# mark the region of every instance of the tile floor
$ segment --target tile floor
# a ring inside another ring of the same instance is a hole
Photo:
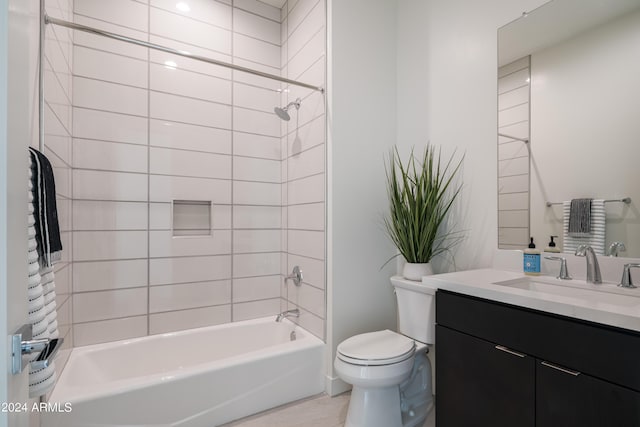
[[[323,394],[282,406],[225,425],[222,427],[343,427],[348,407],[350,393],[345,393],[333,398]],[[435,427],[435,411],[431,411],[423,427]]]

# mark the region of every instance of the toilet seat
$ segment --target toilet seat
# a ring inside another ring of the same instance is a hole
[[[388,330],[380,331],[362,334],[354,336],[342,342],[337,348],[337,357],[344,362],[360,366],[379,366],[395,364],[406,360],[414,356],[416,349],[416,344],[414,340],[392,331]]]

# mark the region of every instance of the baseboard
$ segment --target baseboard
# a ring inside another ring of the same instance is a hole
[[[325,393],[332,397],[336,396],[350,390],[351,389],[351,385],[345,382],[337,377],[331,377],[327,375],[325,378]]]

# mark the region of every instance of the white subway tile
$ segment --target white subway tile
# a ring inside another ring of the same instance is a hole
[[[181,56],[155,50],[150,50],[150,58],[151,62],[163,65],[167,62],[174,63],[176,68],[198,72],[205,74],[230,80],[232,75],[231,69],[225,67],[211,64]],[[227,63],[232,63],[232,57],[226,54],[184,43],[174,40],[162,37],[151,35],[150,42],[174,49],[180,51],[209,58]]]
[[[286,270],[287,275],[293,270],[294,266],[299,266],[302,271],[304,283],[310,284],[317,288],[325,289],[325,261],[313,259],[292,254],[288,254],[288,266]]]
[[[529,214],[528,210],[516,210],[512,211],[498,211],[498,221],[499,227],[513,227],[528,228],[529,224]]]
[[[146,286],[148,282],[148,262],[145,258],[136,260],[125,260],[93,262],[78,262],[74,263],[73,274],[73,288],[74,292],[80,292],[117,289]]]
[[[100,0],[74,0],[74,12],[78,14],[142,31],[148,31],[148,7],[138,2],[127,0],[111,0],[107,2]]]
[[[73,203],[73,226],[74,230],[82,230],[86,231],[95,230],[101,231],[110,230],[143,230],[147,228],[147,211],[148,207],[147,203],[129,202],[91,201],[75,200]]]
[[[325,187],[325,178],[324,174],[321,174],[293,181],[288,183],[288,205],[307,203],[322,202],[324,201]]]
[[[498,94],[500,95],[507,92],[512,90],[517,89],[523,86],[529,86],[528,80],[530,75],[528,68],[513,73],[499,79],[498,80]]]
[[[234,203],[237,204],[260,205],[280,205],[281,195],[280,189],[281,185],[280,184],[252,182],[234,181],[233,183]]]
[[[148,115],[147,100],[148,94],[147,90],[111,83],[88,79],[81,77],[73,77],[73,96],[74,106],[142,116]]]
[[[273,67],[278,68],[280,67],[280,47],[276,45],[249,37],[236,33],[233,34],[234,52],[234,56]]]
[[[325,330],[325,323],[323,319],[310,313],[303,309],[302,308],[300,316],[296,321],[297,324],[317,337],[324,340]],[[288,307],[287,309],[294,308],[292,307]]]
[[[272,89],[261,88],[241,83],[234,83],[233,88],[233,97],[234,105],[240,107],[245,107],[251,109],[255,109],[270,113],[274,113],[274,107],[280,107],[280,93]]]
[[[498,112],[498,121],[500,127],[521,122],[529,120],[529,105],[530,104],[526,103],[503,110]]]
[[[72,274],[74,269],[70,263],[69,263],[59,270],[55,270],[56,292],[57,295],[67,295],[71,293],[72,289]]]
[[[288,289],[288,300],[300,307],[316,315],[325,318],[325,298],[324,291],[311,286],[304,283],[299,287],[296,286],[289,281],[287,285]]]
[[[260,159],[254,158],[233,156],[233,179],[239,180],[250,181],[270,182],[277,183],[281,183],[280,170],[280,161],[276,160]]]
[[[234,82],[240,82],[275,90],[281,89],[282,84],[278,81],[273,79],[258,76],[244,72],[233,70],[233,76]],[[260,63],[250,59],[244,59],[236,56],[232,59],[234,64],[257,71],[278,76],[283,75],[281,72],[280,66],[271,66]]]
[[[74,75],[144,88],[148,87],[148,65],[146,61],[106,52],[75,45],[74,50]]]
[[[106,170],[122,172],[138,172],[143,173],[147,172],[147,147],[139,145],[117,143],[93,140],[77,139],[73,139],[73,160],[75,168],[86,169]]]
[[[73,135],[77,138],[85,138],[118,142],[139,144],[146,145],[148,132],[148,118],[80,108],[73,108]]]
[[[233,246],[234,254],[244,253],[265,252],[275,252],[280,250],[281,245],[280,234],[280,230],[233,230]]]
[[[203,126],[193,125],[152,119],[150,122],[150,145],[169,148],[192,150],[224,154],[231,154],[231,131]]]
[[[529,174],[529,157],[528,157],[513,158],[515,159],[500,160],[498,163],[498,176],[501,177],[513,175]]]
[[[227,279],[231,277],[231,256],[225,255],[223,256],[208,256],[155,259],[150,259],[150,285],[156,285],[194,282],[209,281]]]
[[[231,309],[229,304],[222,306],[218,306],[178,311],[155,314],[150,315],[150,334],[156,334],[208,326],[231,322]]]
[[[288,67],[288,74],[290,78],[297,79],[321,58],[325,55],[325,46],[326,42],[325,31],[318,31],[305,46],[294,55],[289,51],[289,59],[287,63]]]
[[[163,92],[220,103],[231,104],[231,82],[228,80],[182,69],[171,66],[155,64],[150,64],[150,89]]]
[[[231,108],[230,106],[174,95],[161,93],[152,91],[150,94],[150,114],[152,118],[167,120],[226,129],[230,129],[231,123]]]
[[[217,1],[205,0],[188,0],[189,10],[185,11],[176,8],[176,0],[150,0],[150,6],[160,8],[172,13],[181,15],[190,19],[196,19],[210,24],[228,29],[231,29],[231,7]]]
[[[189,309],[194,308],[226,304],[231,302],[231,280],[197,283],[174,285],[156,286],[150,287],[149,306],[150,313]]]
[[[240,303],[234,304],[234,309],[233,313],[234,321],[239,321],[257,318],[280,314],[280,302],[279,298],[274,298],[272,299]]]
[[[499,95],[498,100],[498,109],[499,111],[510,107],[529,102],[529,86],[527,85],[509,92]]]
[[[281,145],[280,138],[239,132],[233,132],[233,138],[234,154],[240,156],[250,156],[278,160],[281,158]]]
[[[277,45],[281,44],[280,35],[280,23],[272,20],[261,17],[255,14],[246,12],[237,8],[233,15],[233,31],[239,33]]]
[[[498,145],[498,160],[505,160],[520,157],[529,157],[529,150],[527,144],[521,141],[512,141],[510,142],[506,142]]]
[[[498,210],[524,210],[528,209],[529,205],[529,195],[527,191],[523,193],[519,193],[503,194],[498,196]]]
[[[45,101],[45,136],[54,135],[64,137],[70,136],[69,130],[65,128],[65,126],[58,118],[55,113]]]
[[[325,142],[325,116],[323,115],[300,127],[301,128],[296,131],[291,132],[287,137],[287,144],[288,148],[286,153],[287,157],[297,155],[306,150],[312,147]]]
[[[214,154],[152,147],[150,150],[150,173],[155,174],[172,175],[189,176],[203,178],[210,178],[231,179],[231,156],[227,155]]]
[[[216,204],[231,204],[231,181],[225,180],[198,178],[191,178],[168,176],[152,175],[150,178],[150,200],[154,202],[170,202],[173,200],[196,200],[205,201],[209,200]]]
[[[325,158],[325,146],[322,144],[296,155],[290,156],[287,160],[288,170],[287,180],[293,180],[324,172]]]
[[[269,136],[276,137],[280,137],[280,119],[273,113],[268,113],[236,107],[234,107],[233,122],[234,130]]]
[[[62,252],[62,256],[60,262],[66,263],[71,262],[71,254],[73,251],[73,243],[72,234],[74,233],[68,232],[61,232],[60,235],[62,245],[64,249]]]
[[[280,9],[270,5],[258,0],[234,0],[234,7],[237,9],[242,9],[259,15],[266,18],[276,21],[280,22]]]
[[[231,36],[230,31],[201,22],[155,8],[150,8],[150,33],[163,37],[175,39],[179,41],[201,47],[205,47],[222,53],[231,54]]]
[[[500,177],[498,181],[498,190],[499,194],[519,192],[529,192],[529,174],[524,175],[519,175],[503,177]]]
[[[147,175],[142,174],[81,170],[73,170],[73,199],[111,200],[145,201],[147,198]]]
[[[146,60],[148,56],[148,49],[140,46],[115,40],[109,39],[103,36],[96,35],[80,31],[74,31],[74,45],[79,46],[83,46],[143,60]],[[136,39],[146,41],[148,36],[146,31],[142,32],[100,20],[86,17],[76,14],[72,20],[76,23],[84,25]]]
[[[73,233],[73,247],[74,245],[73,257],[74,261],[105,260],[143,258],[147,257],[147,231],[97,231],[85,232],[77,231]]]
[[[71,198],[71,180],[72,170],[67,167],[62,168],[53,168],[54,178],[56,185],[56,195],[61,196],[67,198]]]
[[[312,0],[301,0],[288,17],[289,23],[289,37],[287,41],[289,46],[289,50],[290,54],[294,54],[301,50],[310,39],[320,30],[325,26],[325,9],[322,1],[316,2]],[[310,3],[316,4],[307,15],[306,10]],[[304,3],[304,7],[299,9],[298,8]]]
[[[526,56],[503,66],[499,67],[498,72],[498,77],[501,78],[507,75],[524,68],[528,68],[530,65],[530,56]]]
[[[73,295],[73,319],[75,323],[134,316],[146,314],[147,304],[147,288],[134,288],[132,289],[123,289],[106,291],[82,293],[77,293]]]
[[[319,259],[324,259],[324,252],[325,248],[324,243],[324,233],[319,231],[312,231],[290,230],[288,232],[288,252],[298,255]]]
[[[528,121],[501,127],[499,127],[498,132],[515,137],[522,138],[529,138],[529,121]],[[507,142],[513,141],[513,138],[499,136],[498,140],[499,144]]]
[[[317,0],[299,0],[291,1],[288,2],[289,12],[287,17],[289,28],[289,35],[302,23],[305,18],[317,4],[323,4]]]
[[[280,253],[263,253],[261,254],[244,254],[234,255],[233,260],[233,264],[234,278],[260,276],[280,274]]]
[[[192,256],[216,255],[227,254],[231,253],[231,231],[227,230],[213,230],[211,236],[186,236],[174,237],[172,231],[156,230],[150,232],[150,258],[167,257]]]
[[[72,204],[71,199],[57,197],[56,200],[58,221],[59,225],[59,230],[62,232],[70,231],[72,226],[71,222]]]
[[[72,138],[67,136],[62,136],[50,135],[45,138],[45,146],[47,152],[52,152],[68,165],[71,165],[72,161],[71,158],[71,154]]]
[[[314,203],[310,204],[294,205],[288,207],[288,229],[317,230],[319,231],[324,230],[325,207],[324,203]]]
[[[77,324],[73,325],[74,342],[76,347],[139,337],[147,335],[147,316],[137,316],[118,319]]]
[[[233,280],[233,297],[234,303],[272,298],[276,298],[280,296],[280,289],[283,279],[279,274],[275,276],[268,276],[245,278],[238,278]]]
[[[325,101],[324,96],[322,93],[308,89],[304,89],[292,88],[290,95],[292,97],[301,97],[303,100],[300,109],[297,111],[300,127],[319,117],[325,114]],[[311,92],[308,96],[300,94],[295,94],[300,90]],[[296,129],[293,127],[292,131]]]
[[[233,224],[235,228],[245,229],[256,228],[281,228],[281,212],[282,208],[269,206],[234,206],[233,213]]]

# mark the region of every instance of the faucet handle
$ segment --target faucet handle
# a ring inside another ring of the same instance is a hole
[[[293,280],[293,281],[296,286],[300,286],[303,279],[302,271],[298,265],[294,266],[293,270],[291,274],[285,277],[285,282],[288,280]]]
[[[640,268],[640,264],[636,263],[629,263],[624,265],[622,277],[620,282],[619,287],[628,288],[638,288],[633,284],[630,270],[632,268]]]
[[[609,247],[607,253],[609,257],[618,257],[619,252],[622,251],[626,251],[626,247],[624,243],[619,241],[614,241]]]
[[[586,244],[582,244],[578,246],[574,254],[576,256],[586,256],[586,251],[589,246],[585,245]]]
[[[568,271],[567,262],[566,258],[562,257],[550,256],[545,256],[545,259],[556,261],[560,261],[560,270],[559,275],[555,277],[562,280],[571,280],[572,278],[569,273]]]

